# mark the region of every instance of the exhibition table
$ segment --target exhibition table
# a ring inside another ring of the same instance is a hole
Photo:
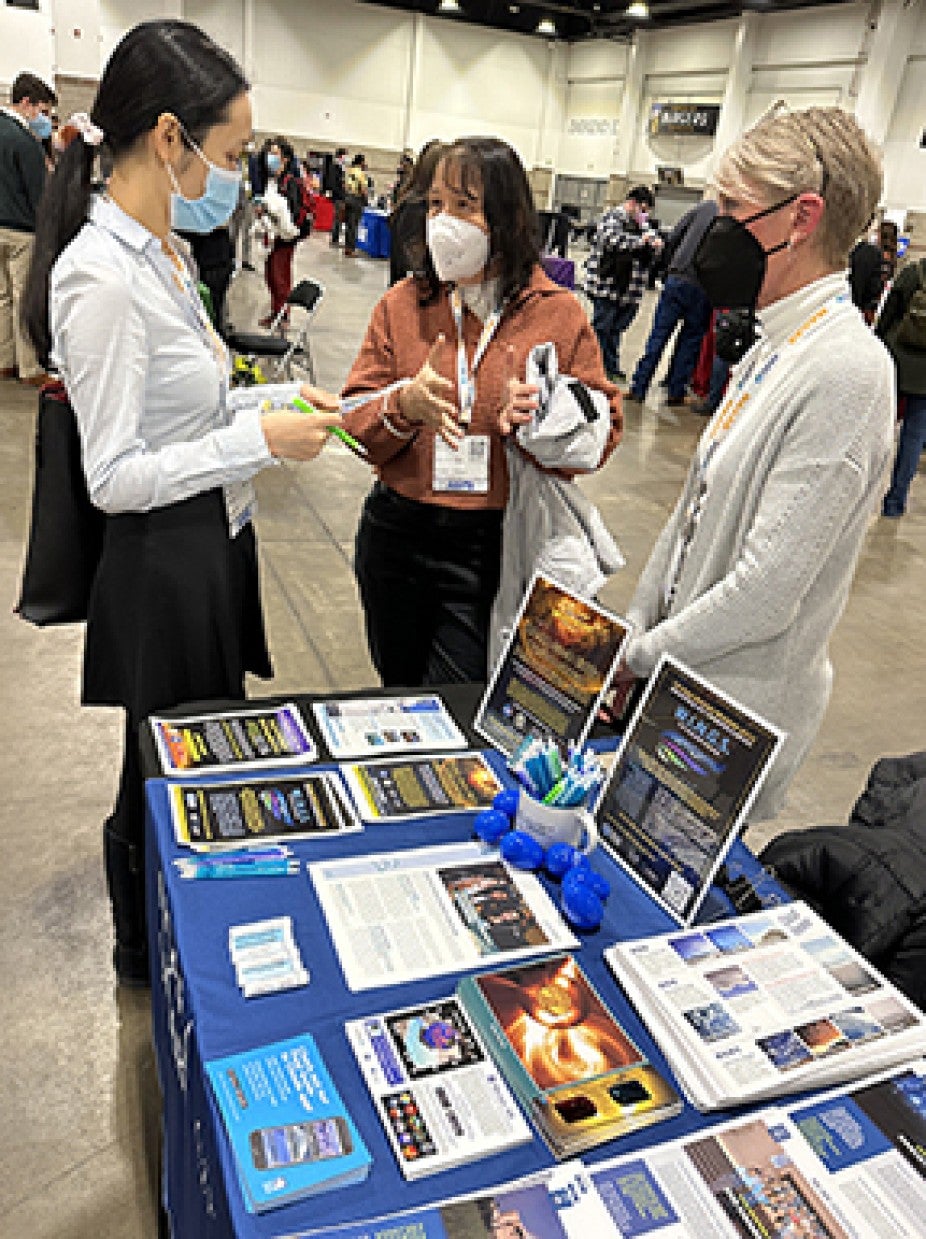
[[[391,251],[391,237],[387,212],[367,207],[363,212],[357,233],[357,247],[374,258],[389,258]]]
[[[302,864],[299,875],[224,881],[182,881],[173,862],[183,853],[173,838],[166,780],[152,776],[147,783],[148,833],[147,875],[154,1039],[164,1114],[163,1196],[174,1239],[289,1236],[419,1206],[446,1197],[485,1188],[553,1164],[540,1136],[511,1152],[410,1183],[404,1180],[344,1035],[343,1021],[452,994],[460,974],[354,994],[348,989],[304,864],[319,859],[463,841],[472,838],[473,815],[451,815],[398,824],[375,824],[339,838],[291,843]],[[247,1213],[229,1145],[203,1067],[207,1061],[311,1031],[374,1161],[366,1182],[256,1215]],[[593,862],[614,884],[601,930],[583,937],[578,955],[589,976],[628,1033],[664,1072],[668,1066],[602,959],[602,949],[613,941],[664,932],[673,927],[668,915],[599,848]],[[238,991],[228,950],[229,925],[288,914],[311,981],[304,988],[247,1000]],[[682,1135],[708,1122],[687,1104],[679,1116],[585,1154],[590,1163]],[[753,878],[767,904],[787,899],[743,845],[736,844],[727,865],[733,876]],[[477,686],[457,686],[441,693],[471,742],[476,740],[469,727],[478,699]],[[311,769],[324,768],[327,755],[312,716],[309,697],[295,699],[319,745],[320,759]],[[731,915],[732,906],[718,891],[707,903],[701,919]],[[143,762],[149,776],[158,770],[150,737],[142,736]],[[488,753],[496,773],[510,783],[501,755]],[[174,715],[195,712],[188,705]]]

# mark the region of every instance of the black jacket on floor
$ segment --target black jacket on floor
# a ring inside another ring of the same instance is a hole
[[[798,896],[815,907],[830,925],[920,1007],[926,1009],[926,751],[903,757],[882,759],[873,766],[866,788],[854,808],[847,826],[823,827],[783,834],[766,846],[759,859]]]

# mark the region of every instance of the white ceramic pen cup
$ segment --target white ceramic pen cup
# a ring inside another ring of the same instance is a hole
[[[569,807],[546,805],[535,799],[522,789],[516,813],[515,827],[531,836],[546,849],[556,843],[568,844],[584,854],[590,853],[598,844],[598,833],[594,816],[582,806]]]

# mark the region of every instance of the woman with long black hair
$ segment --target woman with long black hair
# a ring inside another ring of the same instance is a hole
[[[148,977],[144,904],[144,799],[137,749],[137,729],[147,715],[184,701],[244,697],[244,672],[271,675],[258,589],[252,477],[276,457],[309,460],[321,450],[333,412],[310,416],[280,410],[265,415],[228,390],[228,357],[198,298],[184,248],[171,230],[209,231],[225,223],[238,200],[241,153],[252,132],[248,85],[234,60],[199,29],[182,21],[146,21],[129,32],[111,54],[90,115],[75,118],[81,135],[64,153],[42,201],[25,301],[26,323],[41,359],[61,376],[76,417],[90,497],[107,515],[104,546],[90,601],[84,657],[82,702],[124,708],[126,719],[125,754],[117,802],[104,830],[105,865],[115,927],[117,976],[125,983],[146,984]],[[91,192],[97,154],[112,168],[103,194]],[[335,402],[313,389],[312,402],[331,408]]]

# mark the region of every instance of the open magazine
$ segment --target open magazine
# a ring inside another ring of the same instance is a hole
[[[558,1183],[560,1218],[570,1239],[622,1239],[644,1235],[660,1239],[747,1239],[892,1239],[923,1234],[926,1215],[926,1066],[920,1061],[842,1092],[826,1094],[806,1104],[765,1110],[638,1153],[575,1171],[572,1184]]]
[[[926,1200],[926,1064],[920,1059],[842,1090],[713,1125],[683,1137],[592,1165],[571,1161],[521,1182],[498,1185],[475,1194],[368,1221],[286,1234],[291,1239],[461,1239],[640,1239],[906,1239],[923,1234]]]
[[[826,1088],[879,1071],[926,1052],[926,1017],[805,904],[798,902],[703,926],[607,947],[605,958],[668,1059],[680,1086],[698,1110],[707,1111],[744,1103],[753,1103],[809,1089]]]
[[[536,875],[508,867],[496,851],[474,842],[382,853],[315,862],[307,867],[332,937],[348,988],[357,991],[452,973],[575,947],[579,945]]]

